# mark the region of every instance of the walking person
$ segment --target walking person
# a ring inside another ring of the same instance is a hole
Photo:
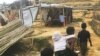
[[[69,48],[74,51],[74,47],[76,39],[74,33],[75,31],[74,27],[68,27],[66,30],[67,37],[68,36],[73,37],[68,39]],[[73,34],[74,36],[72,36]]]
[[[67,36],[62,36],[59,32],[55,32],[52,38],[53,39],[54,47],[55,56],[75,56],[74,53],[75,55],[74,51],[71,50],[71,48],[65,46],[69,46],[69,42],[68,41],[69,39],[73,39],[75,37],[74,32],[74,28],[72,27],[68,27],[66,30],[68,34],[71,34]],[[71,42],[70,40],[70,44],[73,44]],[[70,28],[70,29],[69,30],[69,28]],[[70,45],[70,47],[71,47],[71,46]],[[72,47],[72,49],[73,49],[73,48]]]
[[[67,28],[66,31],[67,36],[65,37],[71,37],[67,40],[68,42],[69,47],[66,47],[66,52],[67,56],[78,56],[78,55],[74,49],[75,47],[75,41],[76,43],[75,33],[74,35],[75,31],[74,27],[71,26]]]
[[[82,23],[81,26],[82,30],[78,33],[78,37],[80,48],[81,54],[82,56],[86,56],[87,54],[87,42],[89,41],[90,42],[90,46],[92,46],[92,44],[89,31],[86,30],[87,25],[85,24],[87,23]]]
[[[55,32],[52,38],[53,40],[54,48],[55,56],[66,56],[66,47],[67,43],[66,42],[66,38],[62,36],[61,36],[60,32]]]

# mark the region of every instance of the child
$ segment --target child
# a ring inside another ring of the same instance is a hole
[[[74,35],[75,30],[74,27],[69,27],[66,29],[67,37],[71,37],[73,38],[69,38],[68,41],[68,42],[70,49],[74,51],[74,45],[76,40],[75,36],[71,36]]]
[[[54,43],[54,48],[55,56],[66,56],[67,52],[66,51],[66,47],[68,44],[66,41],[69,39],[74,37],[74,35],[66,36],[60,36],[62,35],[58,32],[55,32],[52,38]]]
[[[90,33],[90,32],[86,30],[87,25],[85,25],[87,24],[83,22],[81,25],[82,30],[78,33],[78,38],[80,45],[80,50],[81,48],[80,52],[81,50],[81,55],[84,56],[88,55],[87,54],[87,46],[88,40],[90,42],[90,46],[92,46],[91,38]]]
[[[66,31],[67,36],[65,37],[71,37],[66,41],[68,41],[69,49],[67,46],[66,50],[67,56],[77,56],[79,55],[74,52],[75,50],[74,51],[74,46],[76,39],[74,34],[75,30],[73,26],[72,28],[71,26],[67,28]]]

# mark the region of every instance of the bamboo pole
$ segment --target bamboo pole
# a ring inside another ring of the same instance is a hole
[[[27,28],[22,26],[17,29],[9,33],[7,33],[9,34],[0,39],[0,47],[1,47],[6,44],[12,39],[18,35],[23,33],[23,32],[27,30]]]
[[[16,37],[7,44],[0,48],[0,56],[11,46],[22,38],[29,34],[33,32],[33,30],[31,29],[29,29],[26,31],[21,35],[16,36]]]
[[[12,21],[7,24],[8,25],[3,26],[2,30],[1,28],[0,31],[2,31],[7,28],[13,26],[11,25],[16,25],[14,24],[18,23],[22,21],[20,19],[16,19]]]
[[[18,19],[14,21],[9,23],[1,29],[0,30],[0,36],[1,36],[7,33],[7,32],[11,32],[10,31],[15,29],[22,25],[21,21]]]

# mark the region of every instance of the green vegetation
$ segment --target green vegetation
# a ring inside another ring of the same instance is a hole
[[[100,1],[99,1],[93,6],[100,6]]]
[[[44,48],[47,47],[52,47],[51,43],[49,43],[49,39],[48,38],[44,38],[42,37],[40,38],[35,38],[33,41],[34,48],[32,49],[35,51],[39,51]]]
[[[96,15],[96,19],[100,21],[100,15]]]
[[[73,22],[82,22],[84,20],[81,18],[76,18],[78,19],[74,19]]]
[[[99,26],[100,26],[100,24],[93,20],[90,22],[88,23],[92,26],[91,27],[98,36],[100,36],[100,29],[99,31],[100,28],[96,28]]]

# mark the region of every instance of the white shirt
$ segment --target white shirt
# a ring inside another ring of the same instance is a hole
[[[59,18],[61,22],[64,22],[65,20],[65,16],[61,15],[60,14]]]
[[[65,50],[67,45],[69,44],[66,42],[67,39],[75,37],[75,35],[70,35],[68,36],[63,36],[57,41],[54,40],[54,49],[55,53],[57,51]]]

